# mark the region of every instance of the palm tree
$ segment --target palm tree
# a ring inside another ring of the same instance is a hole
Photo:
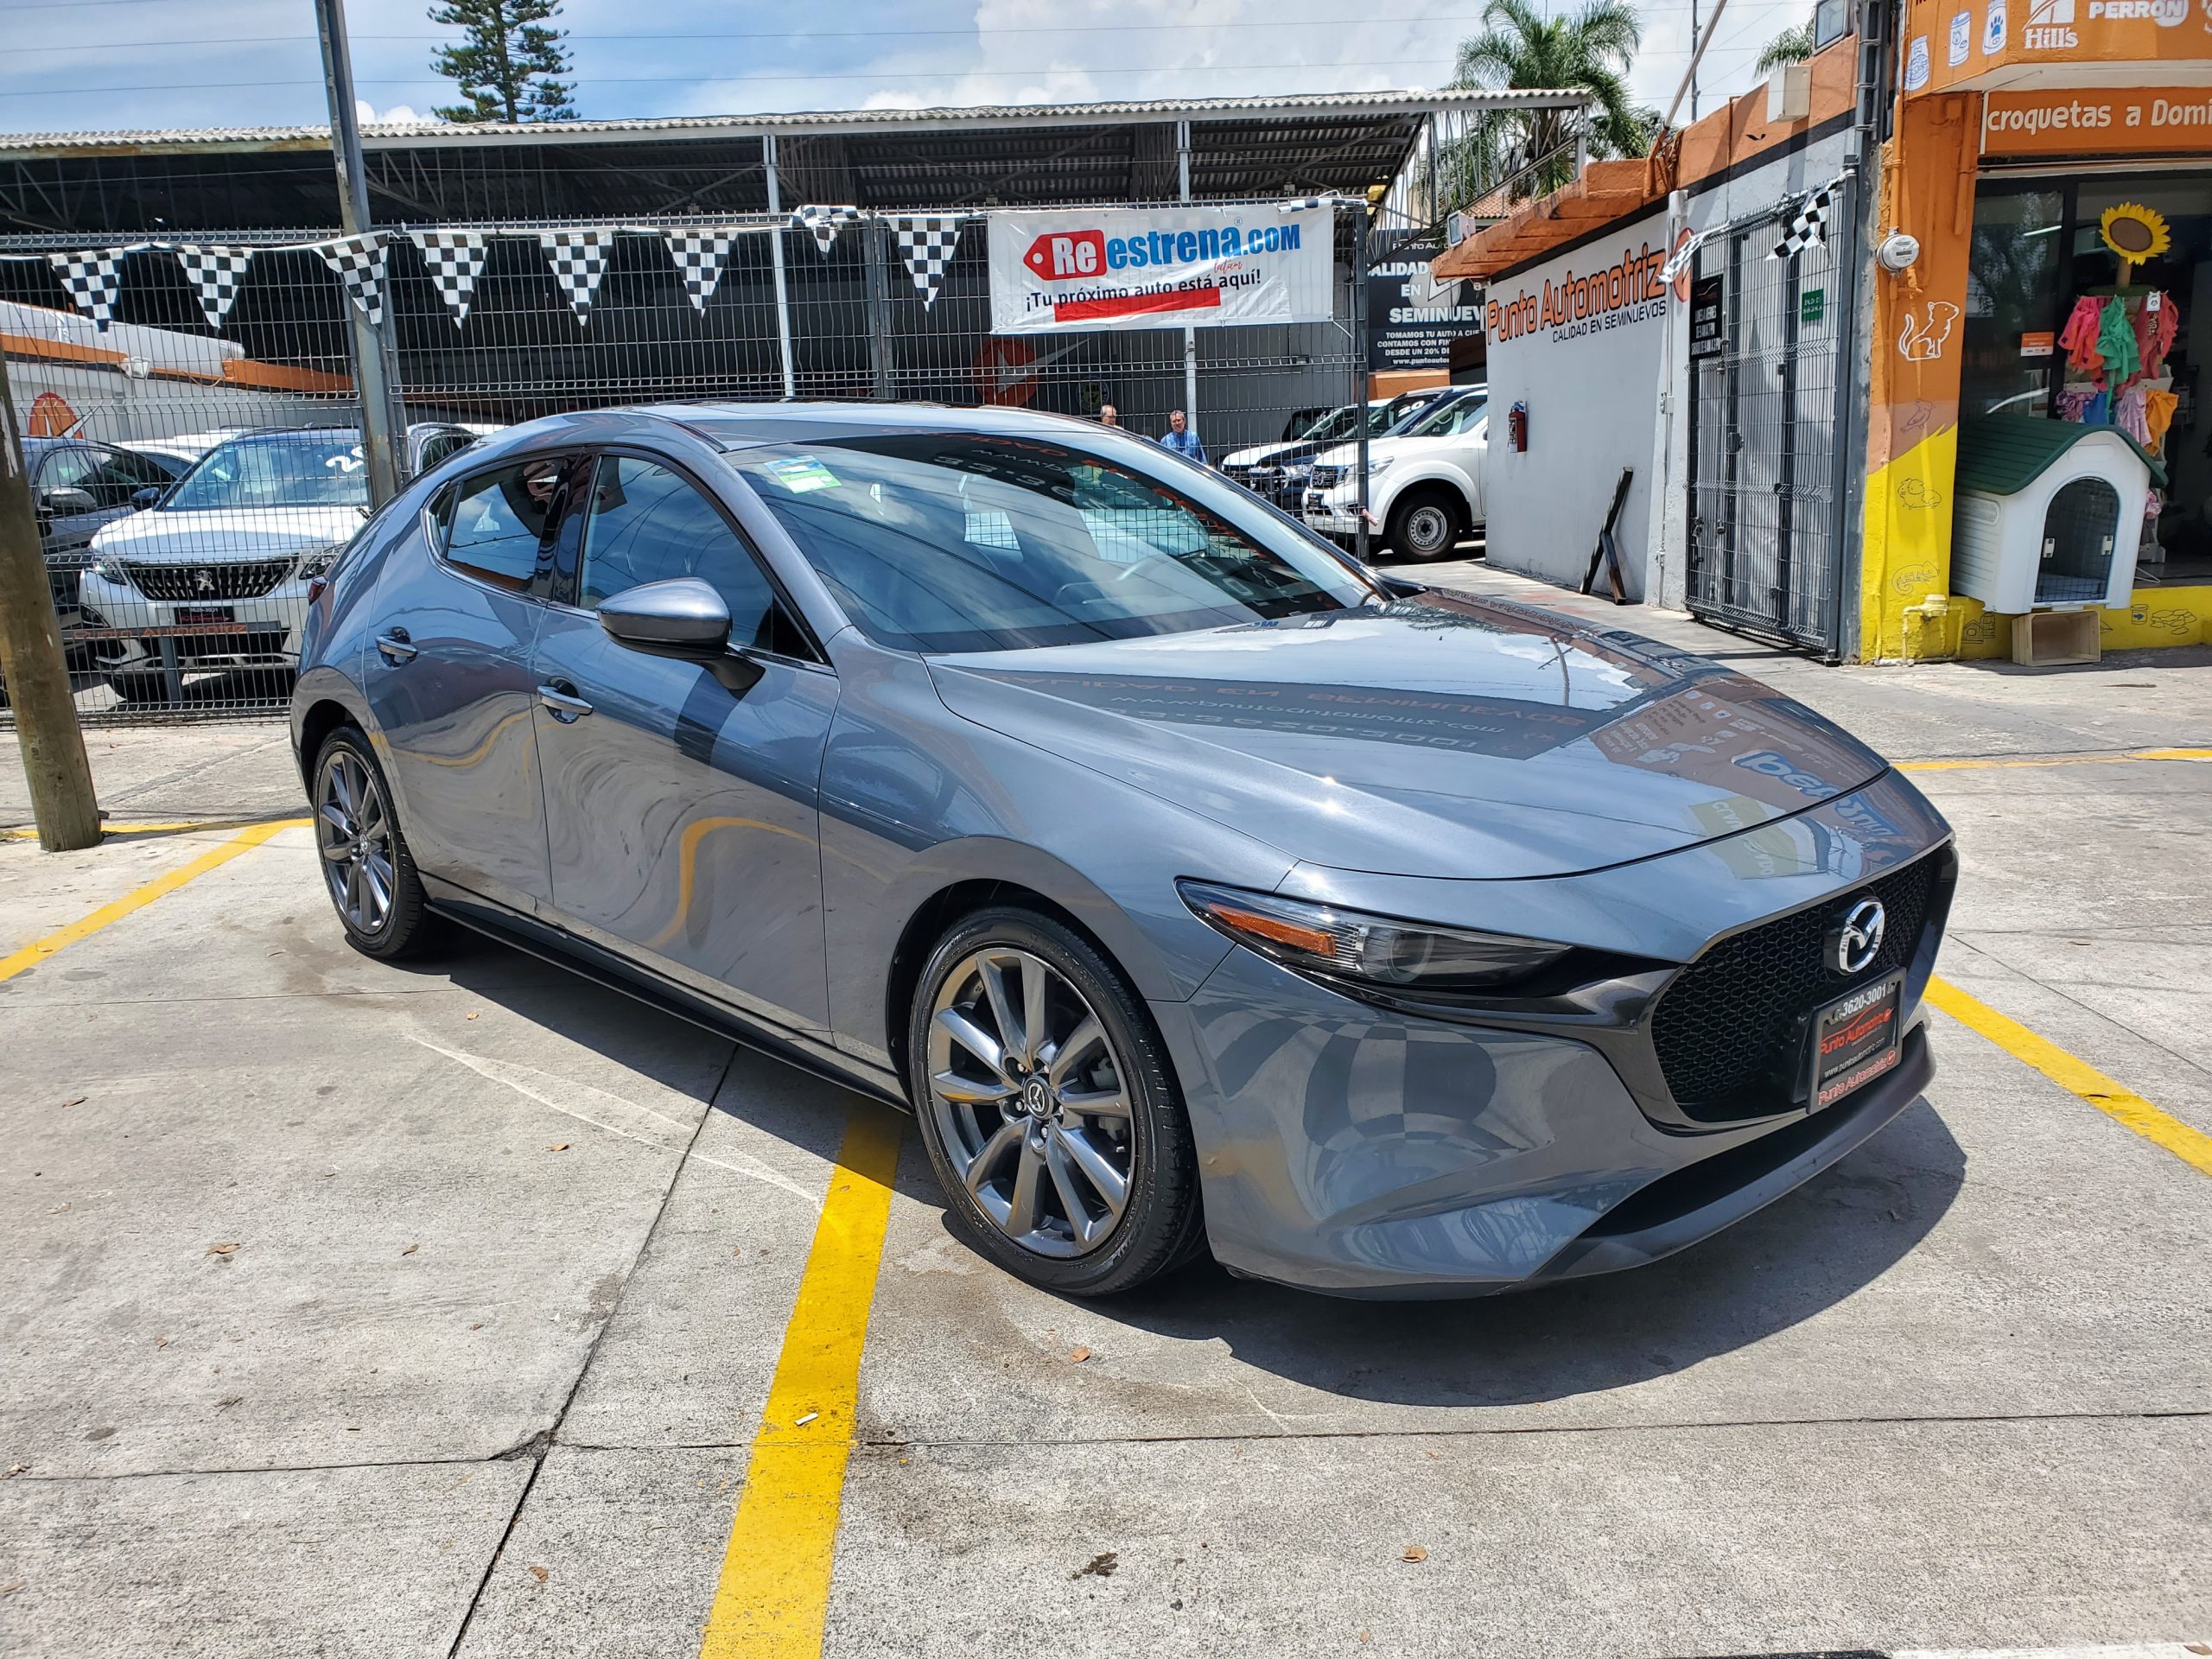
[[[1763,77],[1776,68],[1810,58],[1815,51],[1813,22],[1809,19],[1799,26],[1783,30],[1767,44],[1757,63],[1755,73]]]
[[[1462,205],[1503,186],[1515,199],[1547,192],[1573,176],[1573,143],[1580,124],[1588,119],[1588,153],[1598,159],[1643,154],[1657,124],[1657,111],[1633,105],[1625,77],[1642,36],[1637,12],[1628,0],[1586,0],[1579,13],[1548,17],[1526,0],[1488,0],[1483,16],[1484,31],[1459,44],[1452,87],[1488,90],[1580,88],[1592,94],[1595,107],[1582,112],[1561,110],[1492,111],[1477,118],[1465,137],[1444,149],[1447,206]]]

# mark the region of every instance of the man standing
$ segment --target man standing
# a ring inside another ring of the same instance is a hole
[[[1118,428],[1120,424],[1118,418],[1118,411],[1116,406],[1110,404],[1102,404],[1099,410],[1097,418],[1102,425],[1110,428]]]
[[[1185,410],[1178,409],[1171,411],[1169,417],[1170,431],[1159,441],[1164,447],[1201,466],[1209,466],[1204,448],[1196,434],[1189,429]]]

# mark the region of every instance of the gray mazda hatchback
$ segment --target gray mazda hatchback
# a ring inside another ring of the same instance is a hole
[[[1912,1103],[1933,1071],[1920,1008],[1956,878],[1949,829],[1909,782],[1828,721],[1721,665],[1623,632],[1377,576],[1236,486],[1137,437],[1050,416],[895,405],[757,404],[594,411],[513,427],[414,482],[365,527],[315,590],[291,719],[330,896],[350,940],[380,958],[426,950],[448,920],[477,928],[914,1110],[957,1233],[1012,1273],[1068,1294],[1123,1291],[1206,1249],[1234,1272],[1347,1295],[1458,1296],[1633,1267],[1706,1238],[1844,1157]]]

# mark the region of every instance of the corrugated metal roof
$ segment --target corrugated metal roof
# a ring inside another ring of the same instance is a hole
[[[1404,114],[1490,108],[1581,107],[1589,100],[1580,90],[1485,92],[1447,89],[1213,99],[770,113],[524,124],[386,124],[363,128],[365,148],[462,147],[745,136],[784,132],[871,133],[996,127],[1226,120]],[[326,124],[289,126],[0,134],[0,156],[18,159],[90,153],[300,149],[327,146]]]

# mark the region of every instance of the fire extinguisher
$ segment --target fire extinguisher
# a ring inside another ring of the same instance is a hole
[[[1524,453],[1528,450],[1529,435],[1529,414],[1527,403],[1523,400],[1515,402],[1509,412],[1509,433],[1511,448],[1516,453]]]

